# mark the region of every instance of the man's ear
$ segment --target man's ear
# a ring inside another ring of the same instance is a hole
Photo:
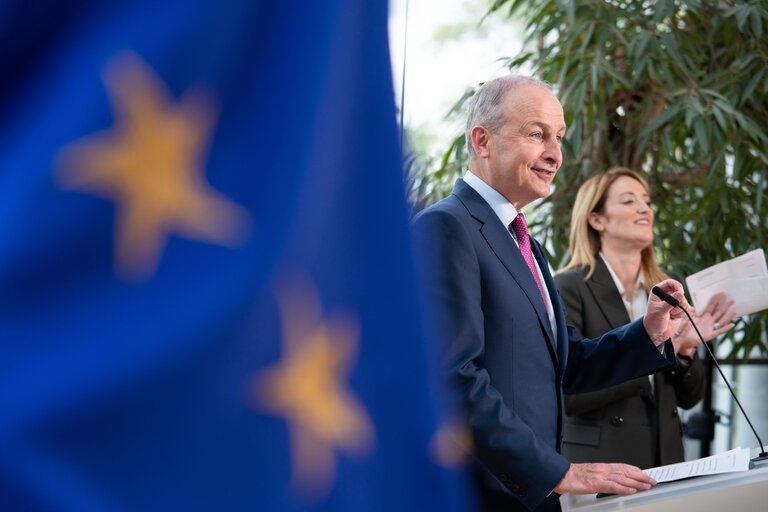
[[[477,125],[471,129],[470,133],[471,143],[476,155],[481,158],[487,158],[489,155],[489,146],[491,142],[491,134],[485,126]]]

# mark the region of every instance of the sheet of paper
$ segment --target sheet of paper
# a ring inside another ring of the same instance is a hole
[[[722,262],[689,276],[686,281],[697,314],[702,314],[712,296],[720,292],[726,292],[735,302],[734,308],[737,312],[737,316],[753,313],[768,308],[768,270],[763,249],[757,249],[727,261]]]
[[[742,471],[748,471],[750,462],[750,448],[736,448],[732,450],[708,457],[676,464],[647,469],[643,471],[659,483],[683,479],[691,477]]]

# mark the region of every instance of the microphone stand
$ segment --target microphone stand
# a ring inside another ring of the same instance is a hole
[[[713,407],[713,391],[711,383],[714,381],[714,368],[713,359],[708,356],[704,358],[703,365],[706,378],[710,384],[706,387],[702,405],[702,409],[703,419],[706,425],[707,440],[701,439],[700,456],[703,457],[711,456],[711,442],[713,441],[715,428],[718,418]]]
[[[679,301],[659,288],[653,287],[652,292],[671,306],[680,308],[688,318],[715,366],[720,374],[741,412],[758,441],[760,453],[750,461],[755,462],[768,460],[768,453],[765,452],[764,446],[756,430],[732,388],[728,380],[725,376],[715,356],[701,334],[688,311],[680,305]]]

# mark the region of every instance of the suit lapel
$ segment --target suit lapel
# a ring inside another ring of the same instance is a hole
[[[586,284],[590,291],[593,295],[598,306],[609,325],[613,328],[616,328],[631,322],[622,298],[617,288],[603,259],[598,255],[596,259],[595,273],[587,280]]]
[[[553,310],[557,332],[552,333],[551,326],[545,305],[544,313],[546,320],[546,324],[552,345],[557,357],[560,361],[564,361],[562,351],[567,343],[558,343],[557,340],[564,339],[566,330],[564,310],[560,308],[559,298],[555,283],[549,270],[549,265],[543,250],[538,241],[531,237],[531,246],[534,257],[536,259],[542,274]],[[563,337],[559,336],[562,329]],[[538,292],[538,285],[536,289]]]
[[[552,350],[556,354],[556,344],[547,313],[546,308],[536,283],[519,249],[508,230],[485,200],[473,189],[463,181],[458,179],[453,192],[465,206],[473,217],[482,223],[480,232],[492,250],[524,292],[534,308],[540,323]],[[543,274],[549,274],[542,269],[547,269],[546,261],[542,267],[541,259],[537,256]],[[548,285],[551,291],[555,285]]]

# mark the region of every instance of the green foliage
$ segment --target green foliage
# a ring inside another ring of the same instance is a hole
[[[766,247],[768,144],[768,8],[764,1],[634,0],[495,0],[490,10],[524,18],[526,25],[527,51],[504,60],[513,73],[523,65],[532,66],[535,75],[553,84],[564,107],[568,129],[564,146],[565,158],[552,194],[540,204],[531,229],[545,244],[552,262],[562,263],[567,260],[568,221],[576,190],[585,179],[618,164],[645,172],[652,187],[656,212],[657,247],[662,266],[681,277],[752,249]],[[743,320],[729,336],[735,347],[730,356],[745,358],[754,350],[768,354],[768,315],[764,312]],[[427,203],[448,193],[453,181],[466,166],[463,140],[457,139],[447,152],[440,168],[423,176],[432,186],[420,200]]]
[[[408,199],[414,211],[418,211],[427,206],[445,197],[451,190],[455,181],[461,174],[466,167],[466,146],[463,134],[454,139],[437,162],[432,157],[419,156],[418,152],[410,152],[405,161],[406,186]],[[456,118],[462,115],[462,106],[474,93],[475,89],[468,89],[448,114],[448,118]],[[408,139],[413,147],[413,139],[409,135]]]

